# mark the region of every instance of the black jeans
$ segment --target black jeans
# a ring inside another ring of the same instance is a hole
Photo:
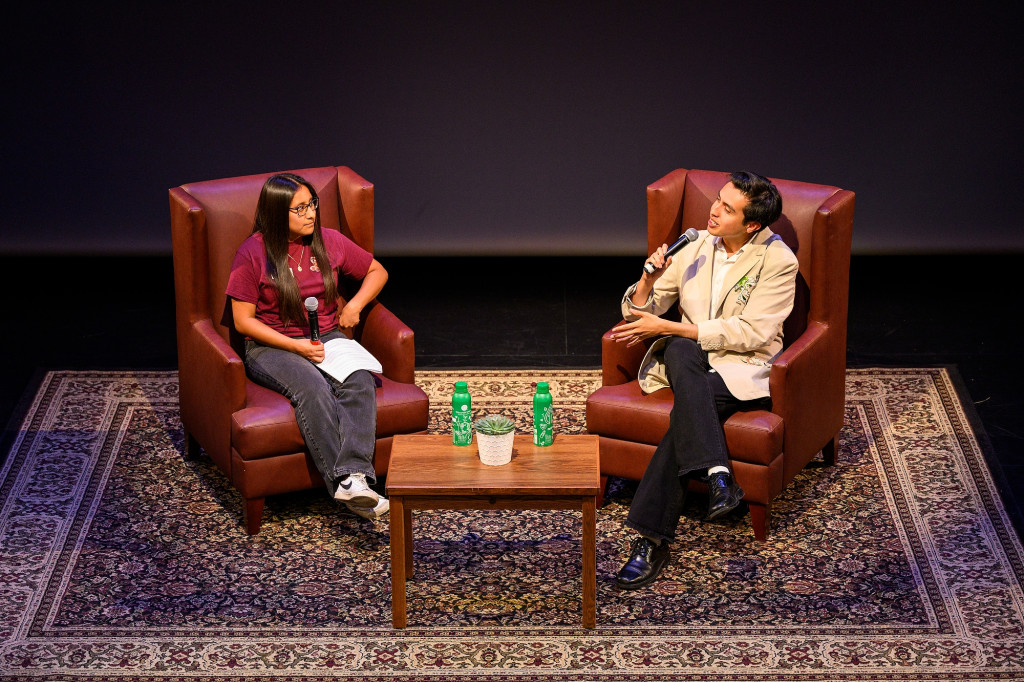
[[[767,398],[743,402],[733,396],[718,373],[711,371],[706,354],[694,340],[677,337],[669,340],[664,349],[664,360],[674,396],[674,402],[668,431],[659,444],[637,489],[626,522],[627,526],[646,536],[666,541],[673,539],[685,501],[690,475],[702,475],[713,466],[728,466],[728,456],[722,424],[731,414],[741,410],[764,409],[771,401]]]

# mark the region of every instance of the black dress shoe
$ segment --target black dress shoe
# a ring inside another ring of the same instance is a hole
[[[714,520],[734,510],[740,504],[745,492],[735,483],[730,474],[720,472],[710,475],[707,482],[709,494],[708,512],[706,518],[708,520]]]
[[[657,545],[651,540],[642,536],[635,539],[631,546],[631,556],[615,577],[618,588],[630,590],[641,588],[656,579],[668,561],[670,553],[666,542]]]

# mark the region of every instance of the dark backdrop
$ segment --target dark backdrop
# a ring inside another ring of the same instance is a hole
[[[641,254],[644,250],[645,186],[674,168],[747,169],[773,176],[837,185],[859,193],[853,250],[860,254],[1021,249],[1016,220],[1022,152],[1016,96],[1021,74],[1021,52],[1011,44],[1012,7],[996,11],[978,3],[850,3],[532,2],[302,3],[175,2],[47,4],[7,12],[3,25],[5,117],[2,170],[7,190],[0,253],[170,254],[167,188],[192,181],[307,166],[349,165],[377,185],[377,254]]]

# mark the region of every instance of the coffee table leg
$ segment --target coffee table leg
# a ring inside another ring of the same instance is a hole
[[[583,499],[582,512],[582,624],[584,628],[596,628],[596,497],[588,497]]]
[[[414,574],[413,563],[413,543],[412,520],[412,510],[405,507],[402,519],[404,528],[405,546],[405,571],[407,580],[412,579]]]
[[[406,536],[407,526],[405,522],[406,512],[403,499],[399,496],[391,496],[390,501],[390,510],[392,522],[390,526],[391,552],[392,619],[394,628],[406,628],[406,580],[405,571],[407,564],[406,551],[407,547]]]

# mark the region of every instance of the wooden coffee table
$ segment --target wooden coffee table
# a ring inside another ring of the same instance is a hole
[[[406,627],[406,580],[413,576],[412,509],[580,509],[582,513],[582,626],[593,629],[596,624],[596,501],[599,490],[598,435],[556,435],[552,446],[535,447],[529,435],[516,435],[511,463],[491,467],[480,462],[476,445],[454,446],[450,435],[394,435],[386,486],[390,501],[391,533],[392,616],[394,628]]]

